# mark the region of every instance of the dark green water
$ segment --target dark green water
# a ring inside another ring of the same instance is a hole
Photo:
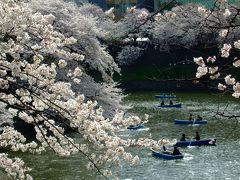
[[[132,136],[138,136],[152,134],[153,139],[162,138],[175,138],[179,139],[182,133],[186,133],[188,137],[194,137],[196,129],[200,132],[201,138],[217,138],[217,146],[212,146],[180,148],[180,150],[185,156],[184,160],[169,161],[153,158],[150,151],[146,149],[137,151],[139,155],[142,159],[141,164],[137,167],[129,167],[122,170],[122,178],[141,179],[200,179],[240,179],[240,138],[240,127],[236,125],[238,121],[231,119],[215,118],[214,115],[216,110],[232,113],[240,113],[239,106],[239,100],[235,100],[231,97],[227,96],[220,98],[212,94],[202,93],[187,93],[177,94],[178,100],[183,104],[183,108],[179,109],[158,109],[152,108],[160,102],[153,100],[153,96],[158,93],[154,92],[140,93],[131,93],[126,102],[135,106],[131,111],[133,113],[138,113],[141,117],[145,112],[151,115],[150,121],[146,126],[150,128],[150,131],[132,132]],[[177,126],[173,124],[173,120],[177,118],[181,119],[188,118],[189,112],[195,115],[200,114],[203,118],[208,120],[208,124],[203,126]],[[225,109],[227,104],[229,108]]]
[[[154,106],[160,103],[154,99],[155,92],[140,92],[136,93],[132,93],[126,98],[125,103],[135,107],[128,112],[136,114],[142,117],[146,113],[151,116],[149,122],[145,125],[150,130],[136,131],[131,131],[125,130],[119,133],[124,138],[130,137],[137,138],[151,135],[155,139],[163,138],[170,139],[179,139],[182,133],[186,133],[188,137],[193,137],[196,130],[200,132],[201,138],[217,138],[217,146],[212,146],[181,148],[180,150],[185,156],[184,160],[168,161],[152,157],[149,149],[134,148],[131,152],[138,155],[141,159],[140,165],[136,166],[131,166],[127,164],[123,164],[123,166],[119,173],[120,179],[146,180],[169,179],[195,179],[199,180],[220,179],[240,179],[240,126],[237,125],[238,121],[233,119],[215,118],[214,113],[218,108],[226,113],[240,113],[239,104],[239,100],[235,100],[229,96],[220,98],[214,95],[205,93],[185,93],[177,94],[177,100],[183,104],[183,108],[179,109],[158,109]],[[42,155],[37,155],[21,154],[20,156],[25,160],[27,165],[33,168],[31,175],[36,179],[66,180],[89,179],[102,179],[92,171],[86,170],[85,166],[87,161],[79,155],[75,155],[68,158],[61,158],[48,152]],[[177,126],[172,123],[175,118],[187,118],[190,112],[195,115],[200,114],[203,118],[208,120],[208,124],[203,126]],[[7,179],[5,175],[0,174],[0,179]],[[224,108],[228,105],[227,109]]]

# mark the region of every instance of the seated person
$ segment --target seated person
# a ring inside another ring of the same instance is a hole
[[[181,138],[180,141],[187,141],[185,140],[190,138],[187,138],[185,134],[183,133]]]
[[[189,119],[189,120],[193,120],[193,116],[190,112]]]
[[[161,149],[162,151],[166,151],[166,147],[163,145]]]
[[[175,145],[172,155],[181,155],[181,153]]]
[[[171,105],[173,105],[173,103],[171,99],[169,103]]]
[[[196,131],[196,135],[194,139],[199,140],[200,140],[200,136],[198,131]]]
[[[162,101],[161,104],[161,106],[164,105],[164,101]]]
[[[160,151],[161,149],[162,153],[167,154],[171,154],[171,152],[166,150],[168,149],[163,145],[162,147],[161,145]]]
[[[195,120],[199,120],[197,121],[202,120],[202,117],[199,115],[197,115],[197,119]]]

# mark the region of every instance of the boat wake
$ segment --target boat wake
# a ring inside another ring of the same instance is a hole
[[[149,128],[144,128],[135,130],[136,131],[149,131],[151,129]]]
[[[183,159],[187,161],[192,160],[193,159],[193,155],[186,153],[184,153],[184,158]]]

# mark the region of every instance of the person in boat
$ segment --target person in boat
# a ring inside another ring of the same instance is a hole
[[[162,151],[166,151],[167,150],[165,146],[163,145],[161,149]]]
[[[198,131],[196,131],[196,135],[194,139],[196,139],[198,142],[200,140],[200,136]]]
[[[202,120],[202,117],[199,115],[197,115],[197,119],[195,120],[199,121]]]
[[[193,121],[193,116],[190,112],[189,117],[190,122],[192,119]]]
[[[172,155],[181,155],[181,153],[177,147],[175,145]]]
[[[168,149],[163,145],[162,147],[161,145],[160,151],[162,151],[162,153],[167,154],[171,154],[171,152],[166,150]]]
[[[182,141],[187,141],[185,140],[190,138],[186,137],[186,136],[183,132],[181,139],[179,140]]]
[[[162,99],[161,104],[162,107],[164,105],[164,101]]]
[[[172,99],[171,101],[170,99],[169,105],[173,105]]]

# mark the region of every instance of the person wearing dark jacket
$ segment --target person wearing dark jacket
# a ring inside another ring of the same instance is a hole
[[[192,119],[193,121],[193,116],[190,112],[189,117],[190,122]]]
[[[200,136],[198,131],[196,131],[196,135],[194,139],[199,140],[200,140]]]
[[[161,106],[165,105],[164,104],[164,101],[162,99]]]
[[[199,115],[197,115],[197,119],[195,120],[199,121],[202,120],[202,117]]]
[[[181,155],[181,153],[175,145],[172,155]]]
[[[185,134],[183,133],[181,138],[180,141],[187,141],[185,140],[190,138],[187,138]]]

